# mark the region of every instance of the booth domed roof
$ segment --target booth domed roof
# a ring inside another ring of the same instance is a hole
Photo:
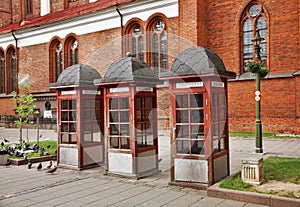
[[[56,83],[50,85],[50,87],[68,86],[73,85],[93,85],[94,80],[97,79],[101,79],[101,76],[95,69],[88,65],[82,64],[77,64],[69,67],[64,70],[59,76]]]
[[[225,66],[221,58],[214,52],[206,48],[199,46],[196,47],[190,48],[184,51],[177,56],[173,63],[171,67],[171,73],[168,74],[170,74],[179,76],[190,75],[215,74],[224,74],[232,76],[235,76],[234,73],[227,71],[226,70]]]
[[[125,57],[127,58],[122,58],[113,62],[107,70],[101,82],[106,82],[104,83],[113,82],[135,81],[150,82],[158,82],[158,78],[157,77],[156,78],[154,73],[151,69],[148,64],[133,57]],[[99,82],[99,80],[96,81]]]

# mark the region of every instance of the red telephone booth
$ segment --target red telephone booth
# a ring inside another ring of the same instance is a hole
[[[195,47],[186,50],[177,56],[173,63],[170,71],[162,75],[161,80],[169,80],[169,84],[172,100],[172,118],[171,125],[172,129],[171,146],[171,183],[182,185],[194,185],[205,186],[210,185],[229,175],[229,149],[228,130],[227,107],[227,79],[235,77],[235,73],[227,71],[221,59],[215,53],[208,49],[201,47]]]
[[[104,162],[103,124],[103,107],[102,90],[94,85],[94,79],[101,79],[100,74],[90,66],[81,64],[76,64],[65,69],[58,78],[56,83],[50,84],[50,88],[56,89],[57,93],[57,104],[58,126],[58,143],[57,160],[59,165],[75,167],[80,169]]]
[[[155,85],[159,82],[152,71],[147,64],[132,57],[127,57],[116,61],[109,67],[102,80],[95,81],[95,84],[104,88],[104,95],[105,99],[104,104],[105,118],[106,128],[105,139],[107,143],[106,156],[106,166],[108,173],[138,178],[143,177],[158,172],[158,139],[157,128],[156,99],[156,90]]]

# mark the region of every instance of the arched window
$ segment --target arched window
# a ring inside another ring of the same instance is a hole
[[[50,64],[49,82],[52,83],[56,82],[58,77],[61,73],[63,70],[63,58],[62,43],[58,40],[56,39],[52,41],[52,42],[50,45]]]
[[[144,46],[144,37],[143,30],[140,24],[136,22],[133,22],[127,27],[126,34],[127,37],[126,52],[129,52],[130,51],[132,56],[140,60],[145,61]]]
[[[32,0],[26,0],[25,2],[26,6],[25,4],[26,8],[26,14],[32,14],[33,12],[33,4]]]
[[[242,58],[243,62],[243,66],[245,65],[247,61],[252,60],[255,56],[255,49],[253,45],[252,39],[255,37],[257,29],[258,31],[259,29],[260,35],[264,39],[261,44],[260,56],[261,56],[262,61],[267,61],[267,29],[268,31],[267,22],[267,17],[266,10],[263,5],[262,5],[257,2],[252,2],[246,9],[243,14],[242,25],[242,36],[243,56]]]
[[[167,39],[166,26],[164,22],[160,19],[159,19],[152,21],[150,25],[148,30],[150,38],[149,39],[151,52],[150,53],[151,64],[150,64],[153,68],[156,75],[157,77],[160,71],[161,72],[165,72],[167,69]]]
[[[5,56],[4,51],[0,50],[0,93],[5,93],[5,81],[6,83],[5,76]]]
[[[16,50],[12,47],[7,50],[6,62],[7,80],[7,93],[11,93],[12,91],[16,91],[17,89],[17,59]]]
[[[65,67],[66,68],[72,65],[77,64],[79,63],[78,56],[78,41],[73,37],[69,37],[66,42],[64,47],[65,57],[64,65]]]

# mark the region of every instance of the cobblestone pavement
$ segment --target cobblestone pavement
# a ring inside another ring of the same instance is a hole
[[[33,164],[32,169],[27,169],[27,166],[9,166],[11,167],[0,166],[0,173],[1,177],[0,186],[0,207],[24,207],[28,206],[32,207],[65,206],[101,206],[142,206],[164,206],[185,207],[189,206],[194,207],[198,206],[209,207],[263,207],[263,205],[259,205],[224,199],[208,197],[205,191],[168,185],[169,177],[169,161],[170,157],[168,132],[163,131],[158,134],[160,139],[159,146],[159,156],[162,160],[160,164],[161,173],[145,178],[137,180],[103,175],[103,170],[102,166],[91,169],[80,171],[60,168],[53,174],[48,174],[44,169],[40,171],[36,170],[37,164]],[[258,155],[254,153],[255,141],[253,138],[230,138],[230,147],[231,175],[241,170],[241,158],[252,156],[259,156],[266,157],[271,155],[300,157],[300,139],[291,139],[287,140],[281,139],[264,139],[263,144],[265,154]],[[55,132],[47,130],[44,134],[51,137],[55,136]],[[2,135],[6,133],[6,129],[0,128],[0,140]],[[44,161],[43,166],[45,167],[48,163]],[[9,132],[13,134],[13,130]]]

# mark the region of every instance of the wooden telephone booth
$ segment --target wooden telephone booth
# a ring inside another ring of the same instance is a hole
[[[161,80],[169,80],[169,84],[172,100],[172,118],[171,125],[172,129],[171,146],[171,183],[181,185],[194,185],[205,186],[210,185],[229,175],[229,150],[228,129],[227,106],[227,79],[235,77],[235,73],[227,71],[222,61],[214,52],[202,47],[195,47],[186,50],[177,56],[173,63],[170,71],[162,75]]]
[[[103,107],[102,90],[95,86],[94,85],[94,79],[101,79],[100,74],[90,66],[81,64],[76,64],[65,69],[58,78],[56,83],[50,84],[50,88],[56,89],[57,93],[57,104],[58,126],[58,143],[57,160],[59,165],[75,167],[81,169],[104,162],[103,124]]]
[[[104,106],[105,110],[106,128],[105,139],[107,143],[107,151],[106,166],[108,173],[138,178],[143,177],[158,172],[158,139],[157,128],[156,99],[156,91],[155,84],[159,82],[147,64],[132,57],[127,57],[116,61],[109,67],[102,80],[94,82],[104,88],[104,92],[105,102]]]

